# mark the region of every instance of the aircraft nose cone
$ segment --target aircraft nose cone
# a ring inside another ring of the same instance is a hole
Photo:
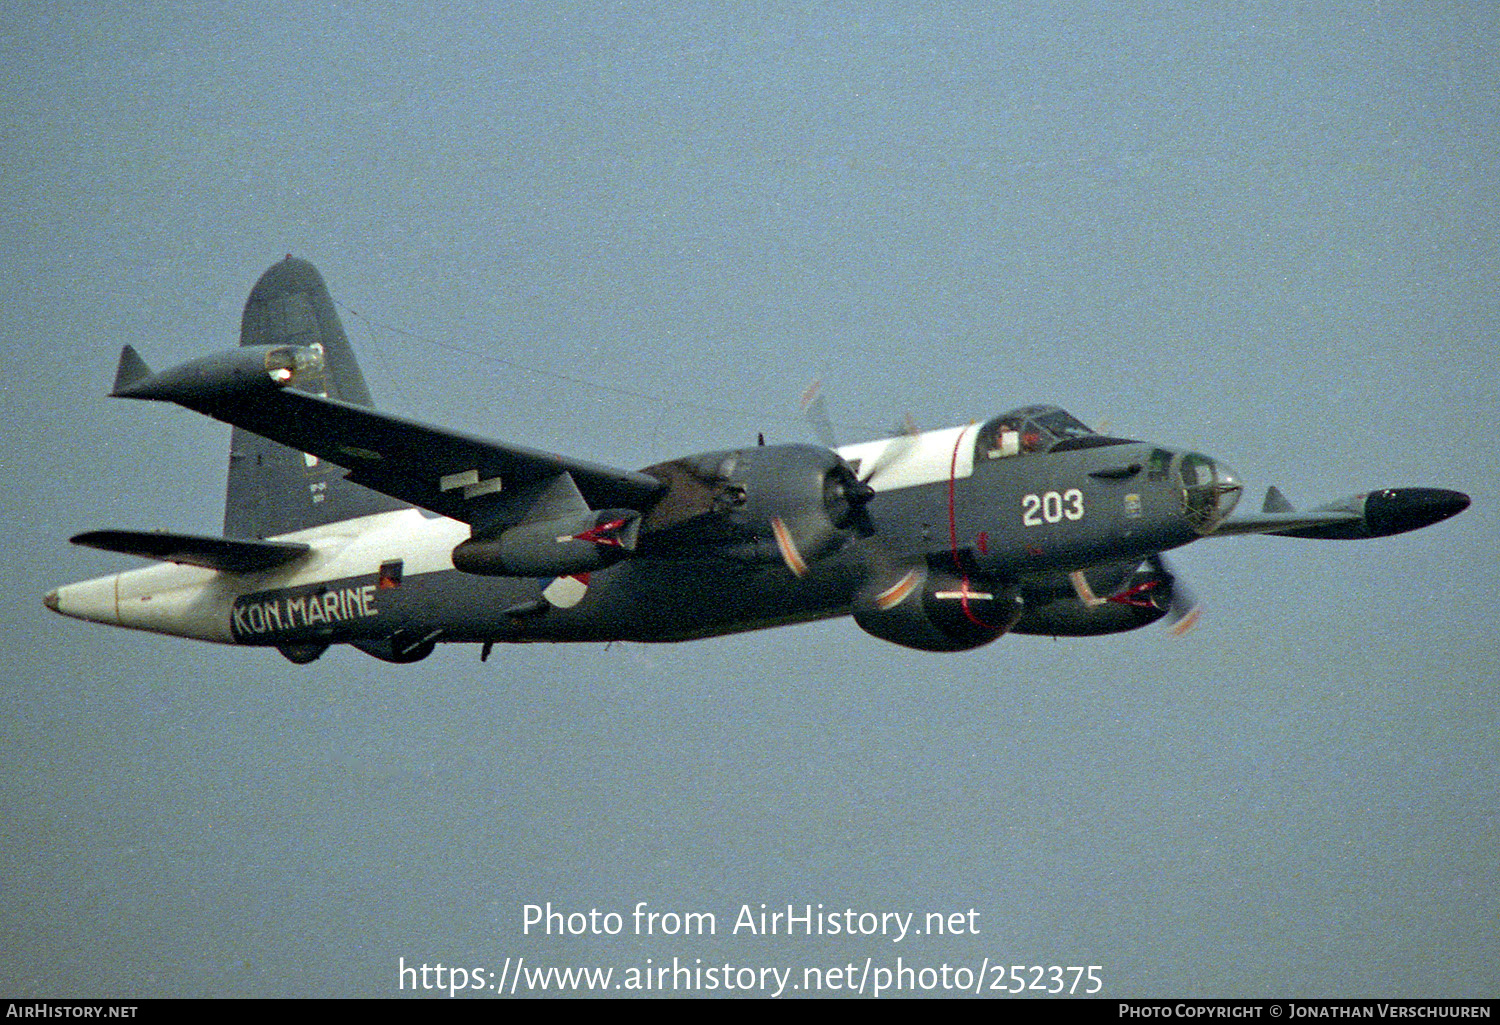
[[[1422,528],[1452,517],[1468,508],[1471,503],[1469,496],[1460,492],[1433,488],[1404,488],[1387,490],[1370,494],[1366,506],[1366,518],[1373,536],[1383,536]]]
[[[60,611],[59,595],[57,590],[51,590],[44,598],[44,605],[50,610],[56,612]]]
[[[1455,491],[1438,491],[1444,497],[1440,500],[1442,508],[1441,518],[1448,518],[1465,510],[1472,504],[1469,495]]]

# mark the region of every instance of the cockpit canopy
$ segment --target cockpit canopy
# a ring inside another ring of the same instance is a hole
[[[1127,443],[1127,440],[1100,435],[1060,407],[1053,405],[1032,405],[1013,410],[991,420],[982,427],[977,440],[977,454],[983,458],[1042,453],[1061,449],[1095,447]]]
[[[984,423],[975,440],[975,463],[988,459],[1138,443],[1130,440],[1100,435],[1056,405],[1033,405],[1013,410]],[[1203,534],[1211,533],[1233,510],[1243,488],[1234,473],[1227,467],[1202,454],[1153,448],[1146,467],[1148,481],[1172,481],[1181,499],[1183,513],[1194,529]],[[1138,465],[1126,471],[1128,477],[1144,467]]]

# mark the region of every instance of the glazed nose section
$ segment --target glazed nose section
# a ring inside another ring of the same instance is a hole
[[[1229,515],[1236,506],[1242,493],[1243,487],[1238,475],[1221,462],[1211,461],[1212,471],[1212,486],[1217,497],[1217,504],[1221,517]]]
[[[1180,457],[1178,474],[1182,495],[1184,513],[1197,531],[1204,534],[1209,533],[1233,511],[1243,491],[1243,487],[1237,475],[1224,464],[1200,453],[1187,453]]]

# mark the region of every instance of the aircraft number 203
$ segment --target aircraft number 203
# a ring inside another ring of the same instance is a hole
[[[1023,525],[1031,527],[1057,523],[1065,519],[1076,521],[1084,517],[1084,502],[1081,490],[1074,488],[1064,492],[1050,491],[1041,494],[1033,493],[1025,495],[1022,500],[1023,512]]]
[[[764,444],[684,455],[636,471],[588,462],[392,416],[375,409],[326,285],[312,264],[289,257],[271,267],[253,287],[241,318],[240,346],[155,373],[129,345],[122,350],[111,395],[178,404],[235,426],[222,536],[113,529],[77,534],[78,543],[160,563],[62,586],[44,597],[48,609],[73,618],[228,644],[271,646],[301,665],[344,643],[386,662],[406,664],[428,657],[439,643],[475,643],[483,660],[497,643],[556,641],[682,641],[847,615],[873,637],[926,652],[968,651],[1006,634],[1079,637],[1119,633],[1167,618],[1179,634],[1197,620],[1197,604],[1160,554],[1203,538],[1257,533],[1328,540],[1384,537],[1438,523],[1469,506],[1468,495],[1439,488],[1373,489],[1300,511],[1273,488],[1259,513],[1237,510],[1243,487],[1235,473],[1208,455],[1097,433],[1056,405],[1025,405],[983,422],[834,448],[829,427],[824,444]]]

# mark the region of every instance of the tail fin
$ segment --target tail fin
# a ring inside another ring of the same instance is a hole
[[[224,527],[226,538],[265,538],[355,517],[404,508],[405,504],[345,480],[342,469],[237,427],[232,433]],[[321,348],[326,371],[323,377],[293,386],[359,405],[374,405],[320,273],[309,263],[289,256],[266,271],[253,288],[243,312],[241,346],[291,344]]]

